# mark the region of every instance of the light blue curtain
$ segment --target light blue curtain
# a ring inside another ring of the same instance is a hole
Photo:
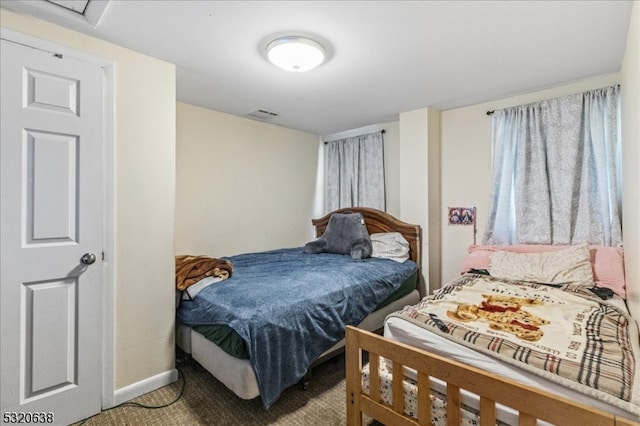
[[[576,244],[585,242],[598,245],[615,246],[622,243],[620,196],[620,113],[619,86],[612,86],[583,93],[496,111],[492,119],[494,183],[491,207],[483,244]]]
[[[352,207],[370,207],[385,211],[383,136],[382,131],[327,142],[327,208],[329,212],[339,208]]]

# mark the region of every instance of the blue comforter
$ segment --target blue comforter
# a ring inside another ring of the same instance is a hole
[[[246,343],[251,363],[255,372],[263,404],[267,409],[277,400],[283,390],[302,379],[310,366],[322,353],[344,337],[344,326],[358,324],[418,269],[414,262],[399,263],[386,259],[352,260],[349,255],[329,254],[306,254],[300,247],[227,257],[235,265],[232,278],[213,284],[200,292],[193,301],[183,301],[178,312],[178,319],[188,325],[203,325],[226,324],[235,330]]]

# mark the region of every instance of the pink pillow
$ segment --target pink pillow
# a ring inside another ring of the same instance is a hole
[[[618,247],[611,247],[590,245],[589,247],[594,279],[594,283],[599,287],[607,287],[623,298],[626,298],[623,249]],[[472,269],[489,269],[491,264],[491,255],[498,251],[506,251],[520,253],[535,253],[553,251],[559,250],[568,247],[564,245],[522,245],[502,246],[480,245],[471,245],[468,249],[468,255],[463,262],[461,269],[462,274]]]

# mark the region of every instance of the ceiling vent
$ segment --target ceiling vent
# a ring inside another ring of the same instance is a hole
[[[261,120],[269,120],[279,116],[279,114],[262,109],[258,109],[258,110],[252,112],[247,115],[250,117],[255,118]]]

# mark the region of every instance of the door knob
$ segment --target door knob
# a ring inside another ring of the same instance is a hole
[[[85,253],[81,258],[81,263],[86,265],[90,265],[94,263],[96,259],[96,255],[93,253]]]

